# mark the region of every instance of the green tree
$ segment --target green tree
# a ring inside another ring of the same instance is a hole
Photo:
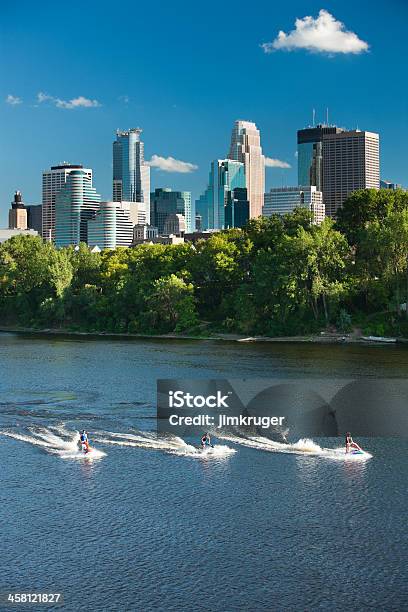
[[[147,305],[149,309],[145,314],[145,316],[154,331],[165,333],[174,331],[179,332],[195,327],[198,323],[197,314],[195,304],[193,285],[187,283],[182,279],[173,274],[154,281],[151,294],[147,300]]]
[[[369,223],[375,221],[381,221],[387,217],[391,212],[401,211],[408,208],[408,192],[403,190],[367,189],[354,191],[345,201],[337,213],[336,229],[342,232],[347,238],[350,245],[357,245],[362,236],[362,233]]]

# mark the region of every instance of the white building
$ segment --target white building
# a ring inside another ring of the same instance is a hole
[[[82,169],[90,179],[92,185],[92,170],[84,168],[82,165],[73,165],[64,162],[63,164],[56,166],[52,166],[50,170],[44,171],[42,177],[42,235],[45,240],[50,241],[55,241],[55,200],[56,196],[65,185],[68,176],[72,170]]]
[[[313,213],[314,223],[319,224],[325,219],[325,209],[322,196],[322,192],[317,190],[315,186],[300,186],[298,187],[292,187],[272,188],[265,196],[263,211],[263,216],[268,217],[274,214],[284,215],[293,212],[295,208],[307,208]]]
[[[97,246],[101,249],[114,249],[118,247],[128,247],[132,245],[134,234],[134,227],[141,223],[145,223],[145,211],[144,206],[134,202],[101,202],[95,218],[88,220],[88,246],[93,247]]]
[[[21,235],[28,236],[38,236],[38,232],[34,230],[30,229],[23,230],[19,229],[0,229],[0,243],[2,243],[6,241],[15,236]]]

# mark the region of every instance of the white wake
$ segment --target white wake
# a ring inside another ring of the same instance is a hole
[[[186,457],[211,459],[209,458],[223,458],[236,452],[236,450],[224,445],[217,445],[204,451],[186,442],[181,438],[175,436],[166,438],[159,438],[155,433],[149,432],[128,433],[128,434],[104,431],[95,433],[94,440],[99,443],[108,444],[125,447],[135,447],[161,451],[170,454]]]
[[[303,438],[294,443],[281,443],[262,436],[249,436],[245,437],[223,434],[218,437],[236,444],[241,445],[260,450],[277,453],[293,454],[325,457],[330,459],[341,460],[361,461],[373,457],[370,453],[364,451],[363,454],[357,454],[345,453],[345,447],[340,447],[331,449],[322,447],[312,440],[308,438]]]
[[[63,459],[88,460],[98,459],[107,455],[102,451],[93,447],[89,453],[85,453],[78,448],[79,432],[66,430],[63,426],[58,427],[42,427],[30,427],[27,434],[23,434],[9,430],[0,430],[0,435],[8,437],[44,448],[47,452],[57,455]]]

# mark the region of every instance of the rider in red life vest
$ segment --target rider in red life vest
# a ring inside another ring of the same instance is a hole
[[[89,452],[89,441],[87,433],[85,430],[82,430],[81,434],[80,435],[80,439],[82,447],[85,453]]]

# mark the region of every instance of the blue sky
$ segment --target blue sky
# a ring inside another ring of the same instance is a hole
[[[149,2],[88,0],[85,4],[23,1],[1,3],[1,70],[0,113],[1,137],[0,226],[6,226],[6,214],[15,189],[21,189],[26,203],[41,203],[41,171],[63,160],[94,168],[94,185],[106,200],[111,198],[112,144],[116,128],[143,127],[146,157],[171,157],[199,167],[191,172],[168,172],[152,167],[152,188],[165,186],[192,191],[194,199],[205,189],[211,159],[225,157],[234,119],[254,120],[260,129],[265,155],[291,165],[288,169],[272,167],[266,169],[266,185],[296,184],[296,130],[312,122],[312,108],[316,109],[317,120],[323,120],[328,106],[330,121],[342,126],[378,131],[381,137],[381,177],[408,185],[407,143],[408,139],[406,57],[406,30],[408,6],[405,0],[320,1],[276,3],[269,0],[222,2],[209,0],[204,3],[181,0]],[[322,8],[334,18],[320,38],[302,21],[295,31],[295,20],[310,16],[316,21]],[[279,31],[287,35],[277,40]]]

